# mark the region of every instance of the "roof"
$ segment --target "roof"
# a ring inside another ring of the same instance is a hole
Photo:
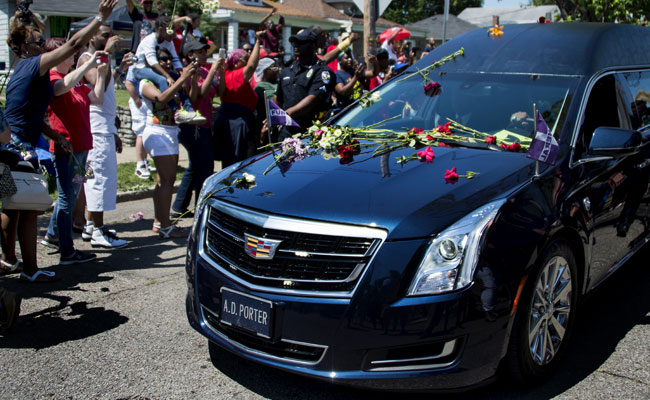
[[[33,4],[30,6],[30,10],[41,14],[77,17],[86,17],[96,15],[98,11],[98,6],[101,0],[33,0]],[[122,6],[126,4],[125,0],[119,0],[117,7]]]
[[[455,72],[475,73],[480,72],[546,74],[589,76],[598,71],[608,68],[631,66],[650,66],[650,29],[636,25],[575,22],[566,23],[522,24],[504,26],[502,37],[489,37],[485,28],[480,28],[460,36],[438,47],[422,60],[424,64],[433,62],[464,47],[464,55],[447,65],[452,65]],[[416,62],[415,66],[423,67]]]
[[[290,16],[304,18],[309,18],[313,19],[316,17],[308,12],[304,12],[288,5],[288,1],[279,2],[263,1],[264,6],[257,6],[241,4],[235,0],[221,0],[218,8],[239,11],[244,11],[254,13],[258,13],[264,16],[270,12],[274,6],[277,10],[276,15]]]
[[[559,10],[557,6],[553,5],[545,6],[515,7],[491,8],[467,7],[457,17],[469,23],[482,27],[491,26],[493,22],[493,16],[499,16],[499,24],[511,24],[530,23],[537,22],[540,16],[547,16],[548,12],[552,15],[559,14]]]
[[[433,37],[437,39],[442,39],[443,35],[443,30],[444,14],[437,14],[406,26],[409,29],[415,28],[423,30],[427,33],[427,37]],[[478,26],[469,23],[451,14],[448,17],[446,32],[446,38],[450,39],[477,28]]]

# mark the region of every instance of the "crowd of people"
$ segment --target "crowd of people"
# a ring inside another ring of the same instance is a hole
[[[84,28],[68,39],[45,39],[37,22],[18,12],[11,23],[8,44],[19,59],[7,88],[4,117],[9,127],[0,135],[3,151],[16,154],[36,171],[39,167],[35,148],[42,134],[50,141],[51,159],[54,165],[58,195],[47,231],[39,242],[60,252],[60,264],[74,264],[94,260],[96,255],[75,249],[72,232],[77,232],[94,247],[121,248],[129,244],[103,223],[104,212],[115,209],[117,189],[117,152],[121,152],[122,144],[117,132],[115,83],[123,76],[129,99],[133,130],[136,135],[136,176],[149,180],[152,170],[157,172],[153,198],[154,218],[152,230],[162,239],[187,237],[187,233],[172,222],[176,217],[191,216],[191,199],[196,199],[206,178],[213,173],[215,160],[220,160],[223,168],[253,155],[265,144],[279,141],[308,127],[316,120],[324,120],[351,104],[363,94],[389,80],[417,58],[417,49],[408,49],[404,42],[396,39],[399,29],[375,52],[363,58],[356,57],[350,48],[359,35],[345,32],[335,38],[317,26],[303,29],[289,38],[292,48],[291,59],[286,62],[281,35],[284,19],[275,20],[275,9],[260,21],[259,30],[242,31],[240,47],[227,55],[220,50],[214,62],[208,62],[216,49],[213,43],[201,34],[199,15],[170,15],[159,9],[155,13],[152,0],[142,0],[141,10],[130,0],[125,1],[134,26],[130,49],[112,68],[109,56],[120,51],[120,39],[106,22],[118,0],[101,0],[97,16]],[[53,272],[39,269],[36,258],[36,210],[3,210],[1,217],[2,257],[0,267],[5,271],[21,271],[20,279],[27,282],[53,281],[58,278]],[[266,122],[267,99],[273,99],[299,125],[271,131]],[[173,191],[180,144],[188,150],[189,164],[173,202]],[[220,105],[213,121],[213,104],[216,97],[220,98]],[[21,248],[22,262],[16,258],[16,237]]]

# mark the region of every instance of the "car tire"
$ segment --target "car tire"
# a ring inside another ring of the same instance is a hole
[[[578,297],[578,281],[577,266],[572,252],[566,241],[558,240],[546,247],[535,267],[528,276],[521,295],[506,358],[509,375],[520,384],[529,385],[542,382],[555,372],[566,349],[575,319]]]

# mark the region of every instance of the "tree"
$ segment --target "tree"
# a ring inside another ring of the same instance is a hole
[[[616,22],[639,23],[645,23],[650,16],[650,0],[531,0],[529,4],[534,5],[546,5],[553,4],[557,5],[560,10],[562,20],[581,20],[591,22]]]
[[[400,24],[407,24],[416,22],[436,14],[444,14],[444,0],[393,0],[381,17]],[[450,14],[457,15],[463,10],[468,7],[481,7],[483,0],[450,0]]]

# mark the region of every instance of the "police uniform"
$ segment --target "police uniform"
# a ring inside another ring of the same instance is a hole
[[[316,61],[314,65],[306,66],[295,60],[290,66],[283,69],[279,81],[278,89],[276,94],[278,101],[283,109],[287,109],[292,107],[297,104],[309,95],[315,95],[318,99],[318,104],[309,113],[292,118],[305,130],[311,126],[313,120],[320,119],[323,112],[328,111],[330,107],[330,99],[336,83],[336,77],[330,68],[325,64],[316,58],[314,58]]]

